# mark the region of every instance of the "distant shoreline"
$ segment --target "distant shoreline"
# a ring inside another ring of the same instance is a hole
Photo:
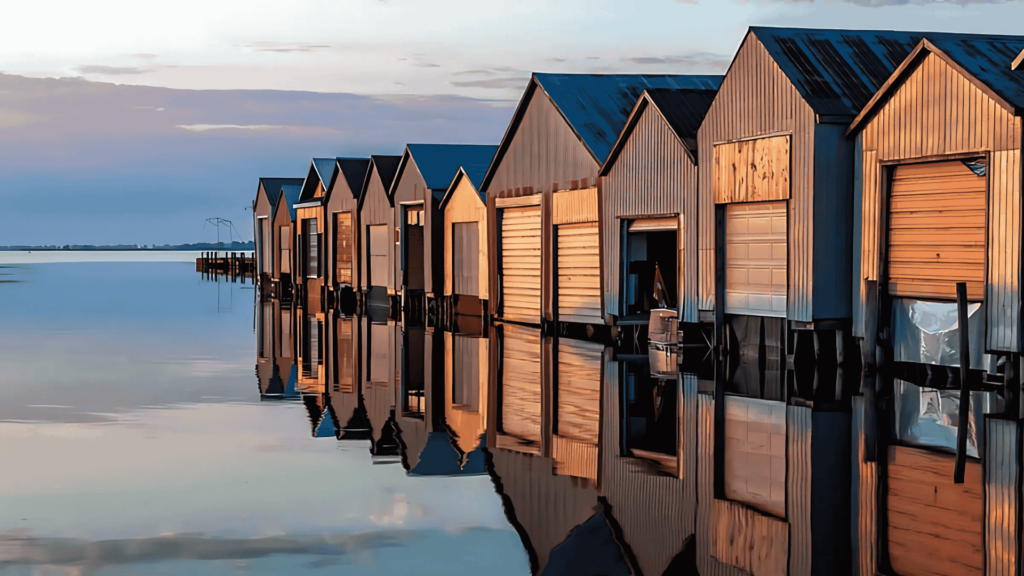
[[[188,252],[205,251],[228,252],[234,251],[238,252],[255,251],[253,243],[236,243],[230,245],[202,244],[167,246],[140,247],[136,246],[110,246],[76,245],[66,246],[0,246],[0,252],[130,252]]]

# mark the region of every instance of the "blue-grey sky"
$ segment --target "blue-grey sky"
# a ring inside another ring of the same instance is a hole
[[[181,0],[173,5],[147,5],[121,0],[87,2],[22,2],[4,9],[7,27],[0,43],[0,191],[5,202],[0,214],[0,244],[26,243],[183,242],[213,239],[209,229],[202,233],[204,218],[219,215],[234,220],[249,239],[248,211],[258,176],[303,176],[310,156],[400,152],[406,142],[497,143],[530,72],[724,73],[748,25],[901,29],[1014,34],[1024,18],[1024,2],[897,0],[808,1],[654,0],[627,2],[604,0],[520,0],[513,2],[390,0]]]

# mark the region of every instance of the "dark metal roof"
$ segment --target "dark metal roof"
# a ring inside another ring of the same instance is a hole
[[[300,197],[300,201],[304,201],[313,198],[318,184],[322,185],[325,191],[329,189],[329,185],[333,179],[336,163],[336,158],[313,158],[305,179],[302,184],[302,188]]]
[[[380,176],[382,182],[386,190],[390,190],[396,174],[398,166],[401,160],[401,156],[379,155],[371,155],[371,161],[375,166]]]
[[[296,217],[296,211],[294,206],[298,201],[302,189],[301,186],[292,185],[281,186],[281,192],[284,196],[284,200],[289,210],[290,218],[293,222]]]
[[[404,170],[410,156],[415,162],[428,188],[432,190],[439,200],[452,181],[452,176],[456,173],[460,166],[467,169],[467,173],[472,172],[481,174],[480,180],[489,166],[498,147],[494,145],[458,145],[436,144],[409,144],[403,157],[401,170]]]
[[[972,35],[950,34],[926,34],[926,39],[947,56],[1017,110],[1024,110],[1024,69],[1011,70],[1011,65],[1015,58],[1024,51],[1024,36]]]
[[[337,167],[330,186],[334,187],[334,181],[340,175],[344,177],[354,198],[358,198],[360,192],[360,188],[364,180],[369,167],[370,161],[368,158],[336,158]]]
[[[301,185],[304,179],[300,178],[271,178],[261,177],[259,180],[260,185],[266,194],[271,207],[271,217],[274,214],[280,194],[281,187],[284,185]]]
[[[640,96],[601,170],[601,175],[606,175],[608,170],[616,161],[618,156],[638,122],[644,110],[651,104],[658,111],[694,159],[697,153],[696,138],[697,132],[703,119],[715,98],[717,91],[711,90],[670,89],[660,88],[647,90]]]
[[[536,73],[533,78],[550,98],[598,162],[603,163],[609,154],[629,115],[638,98],[645,90],[659,88],[702,90],[718,90],[722,80],[721,76],[674,75],[598,75],[576,74],[548,74]]]

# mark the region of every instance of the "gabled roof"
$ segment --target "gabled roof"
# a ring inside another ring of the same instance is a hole
[[[273,217],[273,212],[276,208],[277,203],[280,196],[280,190],[283,185],[302,185],[303,178],[272,178],[260,177],[257,194],[259,193],[259,189],[262,188],[266,194],[271,207],[271,217]]]
[[[336,168],[330,185],[332,189],[339,176],[343,176],[354,198],[358,198],[361,190],[360,188],[366,176],[370,161],[368,158],[336,158]]]
[[[538,89],[548,96],[585,147],[599,164],[604,163],[638,98],[645,89],[660,88],[718,90],[722,80],[721,76],[674,75],[616,75],[552,74],[534,73],[481,185],[482,190],[487,188],[497,166],[510,145],[529,104]]]
[[[292,185],[281,186],[281,191],[283,198],[281,201],[285,202],[289,210],[290,220],[294,221],[296,217],[296,211],[294,206],[298,201],[302,186]]]
[[[390,202],[391,200],[390,191],[395,177],[398,166],[402,158],[401,156],[381,155],[371,155],[369,164],[364,177],[363,182],[360,188],[358,206],[361,209],[370,181],[371,176],[376,170]]]
[[[867,104],[861,109],[847,131],[852,134],[862,128],[864,123],[921,63],[928,54],[936,55],[973,82],[982,90],[1012,113],[1019,115],[1024,111],[1024,69],[1012,69],[1012,65],[1024,50],[1024,36],[1004,36],[941,34],[926,34],[913,51],[878,90]]]
[[[486,193],[482,192],[478,185],[467,173],[463,167],[460,167],[445,192],[440,202],[440,206],[442,210],[444,209],[450,200],[455,190],[460,184],[463,178],[469,178],[471,183],[473,185],[478,196],[485,205],[487,202]]]
[[[322,185],[325,191],[329,190],[329,186],[333,178],[336,165],[336,158],[313,158],[305,179],[302,184],[302,189],[300,197],[300,201],[305,201],[313,198],[318,184]]]
[[[408,144],[404,153],[394,182],[388,195],[393,197],[397,186],[411,157],[424,180],[426,187],[432,191],[438,199],[442,197],[451,181],[452,174],[461,166],[469,166],[476,170],[486,171],[498,147],[494,145],[460,145],[438,144]]]
[[[486,473],[482,460],[475,459],[467,465],[461,465],[459,452],[453,447],[448,432],[429,432],[427,441],[419,455],[417,463],[407,473],[412,476],[456,476],[479,475]]]
[[[697,131],[717,92],[713,90],[663,89],[645,90],[637,101],[623,129],[599,173],[604,176],[615,162],[646,109],[650,108],[658,112],[666,121],[692,159],[696,164],[697,146],[696,141]]]

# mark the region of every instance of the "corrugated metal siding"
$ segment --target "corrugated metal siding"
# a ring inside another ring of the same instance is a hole
[[[884,223],[880,219],[884,188],[882,163],[955,154],[990,152],[988,207],[988,233],[986,302],[987,318],[987,349],[1014,352],[1020,350],[1021,226],[1021,119],[1010,114],[937,56],[930,53],[865,126],[862,133],[864,188],[862,210],[861,276],[868,281],[879,281],[879,257]],[[862,292],[858,302],[866,307],[868,283],[861,282]]]
[[[716,528],[714,486],[714,399],[711,395],[697,394],[698,411],[697,426],[697,469],[698,487],[696,532],[697,558],[698,571],[703,576],[744,576],[744,571],[720,562],[712,556]]]
[[[791,199],[789,203],[789,265],[788,318],[792,320],[813,321],[811,303],[813,239],[814,229],[813,214],[814,206],[813,155],[815,115],[754,35],[748,35],[720,89],[698,133],[699,158],[712,158],[714,143],[784,133],[791,134]],[[714,171],[704,168],[699,175],[699,230],[700,310],[715,309],[715,248],[716,244],[713,193]]]
[[[394,209],[387,197],[386,191],[374,164],[360,213],[359,224],[360,247],[361,245],[363,252],[368,245],[366,235],[368,226],[379,225],[386,225],[389,230],[389,237],[393,233]],[[360,255],[360,289],[365,289],[370,286],[366,283],[368,279],[367,263],[365,253]],[[395,246],[393,239],[388,244],[388,263],[387,270],[394,270]],[[387,284],[380,284],[394,291],[395,285],[395,278],[393,273],[388,275]]]
[[[538,565],[537,573],[543,570],[554,547],[565,540],[571,530],[591,517],[598,502],[598,494],[594,487],[586,485],[573,477],[552,475],[553,464],[551,459],[499,449],[492,450],[493,478],[497,492],[506,497],[506,516],[524,539],[524,546],[536,554]]]
[[[854,477],[851,486],[851,496],[853,500],[853,552],[854,568],[852,572],[853,576],[875,576],[878,570],[877,525],[878,472],[876,463],[867,461],[865,441],[865,412],[864,397],[859,396],[852,399],[852,420],[853,424],[851,438]]]
[[[812,408],[793,406],[787,406],[787,517],[790,529],[789,556],[789,574],[793,576],[810,576],[812,566],[812,531],[811,512],[812,456],[811,452],[812,432]]]
[[[496,251],[498,230],[492,225],[496,220],[492,199],[544,193],[547,207],[542,210],[544,221],[543,225],[541,270],[545,271],[542,280],[542,304],[545,317],[549,319],[553,317],[551,298],[552,280],[550,259],[553,252],[549,197],[554,189],[583,188],[596,185],[599,165],[568,125],[548,96],[538,89],[533,94],[521,121],[486,190],[489,206],[490,234],[487,245],[492,252]],[[498,270],[493,266],[489,283],[496,287]],[[491,305],[491,313],[498,314],[497,303],[495,298]]]
[[[1018,422],[988,418],[986,422],[987,434],[985,445],[984,477],[985,487],[985,573],[989,576],[1017,576],[1020,553],[1020,536],[1019,531],[1021,507],[1021,499],[1019,490],[1021,449]]]
[[[605,310],[607,314],[620,315],[621,218],[684,213],[684,237],[678,240],[683,255],[678,284],[681,293],[675,296],[681,307],[681,316],[684,322],[697,322],[698,314],[697,251],[686,247],[697,247],[697,167],[686,153],[684,147],[660,113],[653,107],[647,106],[617,159],[602,182],[601,204],[602,208],[603,289],[605,293]]]

